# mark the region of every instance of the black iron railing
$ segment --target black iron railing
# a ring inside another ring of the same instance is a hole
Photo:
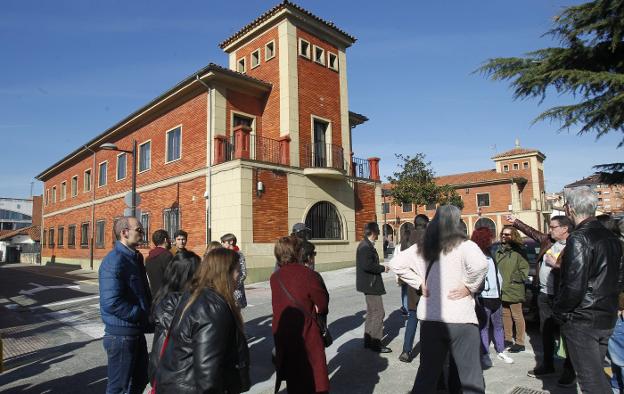
[[[352,165],[351,175],[355,177],[362,178],[371,179],[370,165],[368,160],[354,157],[352,160],[351,167]]]
[[[346,163],[344,157],[343,148],[339,146],[331,144],[315,143],[313,144],[303,144],[302,161],[301,166],[304,168],[316,167],[314,168],[332,168],[343,171],[346,171]]]
[[[255,135],[251,135],[251,151],[250,158],[253,160],[277,164],[280,164],[280,141],[266,137]]]

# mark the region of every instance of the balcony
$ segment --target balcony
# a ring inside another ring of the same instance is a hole
[[[343,148],[339,146],[331,144],[313,143],[315,144],[303,144],[301,155],[301,166],[304,170],[304,174],[308,176],[314,176],[330,178],[343,178],[347,173],[347,166],[344,157]]]
[[[289,165],[289,137],[283,137],[278,140],[250,133],[251,129],[245,126],[239,126],[233,129],[233,135],[229,137],[221,135],[215,137],[214,152],[214,164],[218,164],[236,159],[244,159],[274,164]]]

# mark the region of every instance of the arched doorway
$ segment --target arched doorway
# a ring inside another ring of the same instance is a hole
[[[496,228],[496,224],[491,219],[484,217],[482,217],[475,223],[474,228],[475,229],[483,227],[489,228],[493,235],[497,234]]]

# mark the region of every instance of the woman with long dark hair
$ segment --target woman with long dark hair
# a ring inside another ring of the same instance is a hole
[[[152,349],[149,362],[148,373],[150,381],[152,381],[159,362],[164,341],[167,336],[174,313],[183,292],[192,278],[199,264],[199,257],[194,253],[184,250],[180,250],[175,256],[165,269],[162,286],[154,298],[152,313],[152,317],[155,327]]]
[[[489,353],[490,342],[493,342],[498,359],[509,364],[514,363],[512,359],[504,353],[505,348],[504,343],[504,332],[502,316],[501,289],[502,278],[498,270],[496,263],[492,258],[491,251],[494,235],[488,227],[482,227],[474,230],[470,239],[476,243],[485,255],[488,262],[488,270],[482,290],[477,299],[479,306],[483,312],[485,320],[480,332],[481,336],[481,363],[484,368],[490,368],[492,363]]]
[[[191,282],[188,290],[181,298],[173,320],[167,344],[163,353],[156,375],[156,392],[181,394],[186,393],[240,393],[249,389],[249,378],[248,371],[249,353],[243,329],[243,320],[233,295],[238,282],[239,270],[239,255],[234,251],[222,248],[209,252],[203,260]]]
[[[412,268],[413,276],[406,278],[411,287],[422,288],[422,295],[417,310],[417,316],[421,323],[421,345],[420,362],[412,393],[434,393],[445,361],[450,352],[455,363],[461,387],[462,393],[484,393],[485,389],[479,354],[480,338],[473,294],[477,292],[484,280],[488,267],[485,256],[477,245],[468,239],[461,225],[459,208],[451,205],[443,205],[438,208],[433,219],[428,225],[421,240],[417,243],[416,250],[417,259]]]
[[[327,315],[329,296],[318,274],[304,265],[301,261],[303,241],[295,236],[281,237],[275,245],[275,255],[280,269],[274,272],[270,279],[273,313],[272,328],[276,350],[275,365],[277,374],[276,385],[276,393],[285,379],[288,393],[322,393],[329,392],[329,382],[324,343],[322,337],[319,316]]]

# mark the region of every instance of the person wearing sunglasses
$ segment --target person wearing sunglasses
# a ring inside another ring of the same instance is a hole
[[[520,352],[525,350],[525,322],[522,307],[522,303],[525,299],[525,282],[528,278],[529,266],[525,253],[522,248],[523,243],[518,231],[510,225],[504,226],[500,234],[501,246],[497,251],[494,258],[498,265],[498,268],[502,278],[501,289],[501,298],[503,310],[503,321],[505,341],[508,347],[509,352],[514,353]],[[515,342],[513,342],[513,329],[515,325]]]
[[[145,333],[152,331],[149,319],[151,308],[151,295],[142,255],[137,249],[142,240],[144,232],[140,222],[134,217],[121,217],[114,224],[114,232],[117,240],[113,248],[102,261],[99,270],[100,310],[105,329],[103,344],[108,360],[107,367],[108,377],[106,393],[143,393],[148,381],[148,356]]]

